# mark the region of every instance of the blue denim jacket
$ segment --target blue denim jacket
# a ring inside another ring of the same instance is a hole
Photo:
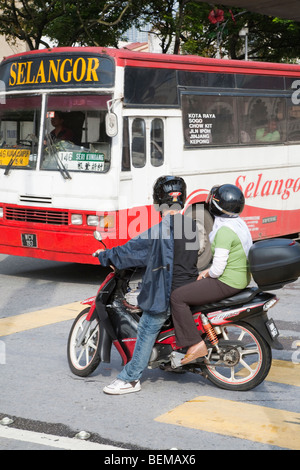
[[[168,214],[161,222],[129,241],[124,245],[115,247],[109,250],[104,251],[99,254],[99,260],[102,266],[107,266],[112,265],[119,269],[125,269],[131,267],[144,267],[145,269],[141,291],[138,297],[138,303],[141,309],[150,313],[155,314],[164,312],[168,309],[172,283],[173,269],[174,241],[173,229],[170,216]]]

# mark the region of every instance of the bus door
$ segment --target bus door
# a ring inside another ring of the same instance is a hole
[[[129,207],[134,207],[148,205],[152,205],[153,184],[158,177],[167,173],[167,167],[165,155],[165,119],[160,117],[131,117],[128,119],[129,139],[129,146],[130,150],[129,155],[130,161],[131,189],[130,187],[131,201]]]

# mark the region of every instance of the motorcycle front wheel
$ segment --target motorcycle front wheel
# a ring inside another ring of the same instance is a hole
[[[91,321],[87,321],[86,318],[90,308],[86,308],[76,317],[70,331],[67,348],[67,354],[69,366],[72,372],[76,375],[82,377],[87,377],[97,368],[100,362],[100,356],[98,352],[99,346],[100,331],[98,319]]]
[[[203,371],[209,380],[217,386],[223,389],[235,391],[247,391],[252,389],[259,385],[268,375],[272,361],[272,355],[271,348],[261,335],[256,330],[246,323],[241,323],[237,324],[231,324],[221,327],[222,333],[220,341],[221,354],[212,353],[208,364],[204,367]]]

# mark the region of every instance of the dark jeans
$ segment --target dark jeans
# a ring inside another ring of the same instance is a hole
[[[216,302],[240,292],[240,290],[229,286],[216,279],[210,278],[206,278],[185,285],[174,290],[171,295],[171,310],[175,331],[176,342],[178,347],[188,347],[200,342],[201,338],[200,332],[198,331],[189,306],[198,305],[202,305],[213,302]]]

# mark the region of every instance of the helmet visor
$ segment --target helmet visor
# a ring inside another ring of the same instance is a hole
[[[212,187],[206,199],[206,203],[208,204],[211,203],[212,200],[214,196],[217,189],[221,185],[216,185]]]

